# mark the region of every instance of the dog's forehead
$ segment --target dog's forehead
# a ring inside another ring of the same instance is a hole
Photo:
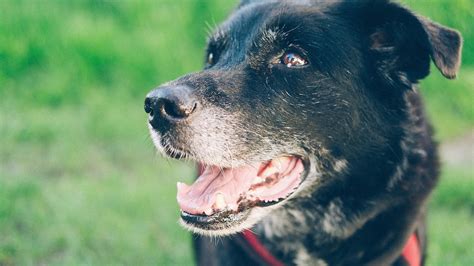
[[[288,17],[297,15],[298,13],[311,11],[315,13],[318,11],[324,10],[333,2],[326,2],[316,3],[313,1],[305,0],[283,1],[256,1],[241,7],[234,11],[226,21],[221,24],[215,34],[210,39],[216,39],[224,37],[234,41],[241,39],[244,37],[253,37],[265,30],[271,30],[285,24],[285,22]]]
[[[221,24],[209,38],[209,44],[214,43],[216,47],[225,47],[226,53],[221,55],[222,63],[226,64],[234,62],[239,62],[245,58],[247,50],[263,40],[266,44],[278,39],[286,38],[286,32],[296,28],[300,28],[305,26],[312,27],[312,25],[308,25],[301,22],[301,19],[310,15],[323,15],[323,10],[327,10],[327,6],[334,2],[323,2],[319,3],[314,1],[301,0],[291,1],[281,1],[264,0],[253,2],[240,7],[233,12],[226,21]]]
[[[233,36],[245,36],[254,35],[263,29],[267,29],[279,23],[285,23],[279,20],[291,14],[296,13],[305,7],[313,7],[313,4],[306,0],[296,1],[279,1],[254,1],[254,3],[248,4],[237,9],[229,18],[229,19],[222,24],[222,28],[228,31],[229,34]]]
[[[265,23],[275,12],[278,9],[279,3],[273,2],[268,3],[252,4],[240,8],[230,15],[228,19],[221,24],[216,32],[217,34],[216,39],[220,37],[224,37],[233,41],[241,39],[244,37],[255,35],[259,30],[261,30]]]

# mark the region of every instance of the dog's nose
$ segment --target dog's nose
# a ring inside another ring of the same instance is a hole
[[[181,121],[187,119],[190,115],[196,111],[198,107],[198,103],[189,87],[181,85],[179,86],[166,86],[160,87],[150,92],[146,97],[144,105],[145,112],[150,115],[150,123],[153,125],[157,120],[164,119],[173,122]]]

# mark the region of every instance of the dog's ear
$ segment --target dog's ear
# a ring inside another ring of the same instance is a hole
[[[362,22],[362,27],[367,37],[367,42],[380,70],[393,73],[401,73],[412,82],[416,82],[429,74],[430,58],[445,77],[450,79],[455,78],[460,66],[461,58],[462,38],[459,32],[433,22],[426,18],[415,14],[398,4],[385,0],[366,0],[359,3],[358,8],[360,12],[357,19]]]
[[[428,35],[431,46],[431,56],[435,64],[444,76],[451,79],[455,78],[460,66],[461,62],[462,38],[459,32],[453,29],[441,25],[422,17],[418,17]]]

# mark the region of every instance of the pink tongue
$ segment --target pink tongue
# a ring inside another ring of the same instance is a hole
[[[191,214],[201,214],[205,213],[212,214],[212,206],[215,202],[215,198],[218,193],[222,193],[229,209],[237,210],[238,205],[238,201],[241,195],[248,191],[251,187],[252,181],[257,175],[261,164],[257,164],[235,168],[222,169],[215,166],[207,166],[204,171],[191,186],[182,183],[178,183],[178,189],[177,200],[181,210]]]

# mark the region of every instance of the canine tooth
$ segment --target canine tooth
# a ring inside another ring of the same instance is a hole
[[[214,202],[214,207],[217,209],[224,209],[226,206],[227,205],[223,194],[222,193],[218,193],[216,196],[215,203]]]
[[[204,212],[204,213],[209,216],[210,215],[212,215],[214,211],[213,210],[212,208],[208,209]]]
[[[278,168],[280,171],[285,169],[282,168],[284,168],[283,165],[287,165],[291,160],[291,158],[286,156],[284,156],[272,160],[271,162],[271,166]]]

